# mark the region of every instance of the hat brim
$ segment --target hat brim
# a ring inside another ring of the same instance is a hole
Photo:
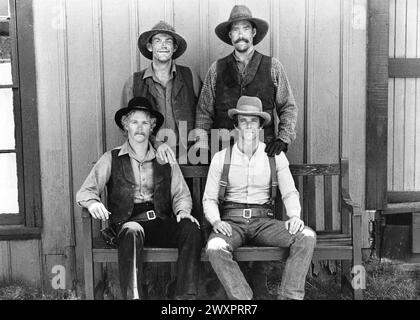
[[[164,121],[164,117],[160,112],[153,110],[150,109],[146,107],[138,106],[137,106],[129,108],[129,107],[119,109],[115,114],[114,119],[118,127],[122,130],[124,130],[124,127],[121,121],[122,117],[134,110],[144,111],[149,112],[152,116],[156,118],[156,125],[153,131],[155,135],[161,127]]]
[[[241,18],[233,19],[232,20],[220,23],[215,29],[215,32],[218,38],[227,44],[232,45],[232,42],[229,36],[230,28],[232,23],[234,22],[246,20],[251,22],[255,26],[256,30],[256,34],[253,40],[253,44],[256,45],[263,40],[267,33],[269,28],[269,23],[264,20],[256,18],[245,18]]]
[[[182,55],[187,49],[187,44],[185,40],[182,36],[177,33],[168,30],[162,29],[154,29],[149,31],[144,32],[139,36],[138,41],[138,47],[143,56],[150,60],[154,59],[153,58],[153,53],[147,49],[147,44],[154,35],[161,33],[171,35],[175,41],[177,46],[177,50],[173,54],[172,59],[176,59]]]
[[[262,127],[264,127],[271,123],[271,116],[269,113],[265,112],[246,111],[242,111],[235,109],[237,108],[233,108],[228,110],[228,115],[231,119],[236,115],[258,116],[264,119],[264,124],[263,122]]]

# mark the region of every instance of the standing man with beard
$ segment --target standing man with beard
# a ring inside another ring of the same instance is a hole
[[[228,110],[235,107],[239,98],[244,95],[258,97],[262,102],[263,111],[268,113],[274,120],[274,108],[278,116],[279,120],[277,135],[275,132],[274,121],[266,125],[264,131],[265,152],[272,157],[288,150],[288,145],[296,138],[295,128],[297,117],[297,109],[292,91],[283,67],[278,59],[266,56],[258,52],[254,46],[261,42],[267,33],[269,26],[266,21],[253,17],[249,8],[243,5],[237,5],[232,8],[229,20],[218,25],[215,30],[216,35],[224,42],[234,47],[234,51],[226,57],[218,60],[211,65],[204,82],[197,108],[195,127],[204,130],[207,135],[200,135],[200,139],[196,146],[203,152],[208,152],[209,144],[208,136],[211,129],[225,129],[232,130],[234,126],[228,116]],[[265,263],[255,263],[253,271],[253,282],[255,286],[263,286],[256,292],[266,292],[261,297],[268,298],[268,291],[265,283],[267,270]]]
[[[187,134],[194,128],[196,107],[201,85],[201,81],[196,73],[191,68],[174,63],[175,59],[179,58],[187,49],[187,42],[173,27],[164,21],[159,21],[151,30],[143,32],[138,38],[138,47],[142,55],[148,59],[152,60],[148,67],[134,74],[128,78],[124,85],[121,102],[121,107],[126,106],[129,100],[134,97],[146,97],[152,104],[154,109],[163,114],[165,119],[162,128],[167,130],[161,132],[169,138],[166,143],[152,136],[152,140],[157,150],[157,156],[165,162],[174,162],[177,158],[172,150],[182,142],[184,153],[187,149],[187,137],[179,138],[180,120],[186,124]]]

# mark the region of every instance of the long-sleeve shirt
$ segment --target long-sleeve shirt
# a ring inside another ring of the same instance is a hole
[[[295,139],[296,135],[295,128],[297,120],[297,108],[293,94],[287,76],[281,63],[278,59],[272,57],[271,74],[272,81],[276,89],[275,98],[275,108],[279,118],[278,131],[278,138],[289,144]],[[213,123],[215,115],[216,85],[217,75],[217,60],[210,67],[205,78],[198,103],[196,117],[196,123],[195,128],[202,129],[208,134],[213,127]],[[208,147],[208,137],[202,136],[197,144],[201,148]],[[243,62],[237,60],[238,64],[238,70],[242,70],[241,73],[247,72],[247,61]],[[248,60],[253,56],[254,49],[248,58]]]
[[[258,148],[250,158],[239,150],[237,144],[233,145],[231,162],[224,201],[228,201],[247,204],[264,204],[270,201],[271,189],[271,171],[268,157],[265,151],[265,143],[259,142]],[[203,197],[203,206],[205,217],[212,225],[220,218],[218,193],[219,195],[219,183],[221,178],[225,156],[227,148],[214,155],[210,165],[205,189]],[[275,156],[276,170],[279,188],[286,211],[289,217],[295,216],[300,217],[301,207],[299,200],[299,194],[295,186],[293,178],[289,168],[289,163],[284,153]]]
[[[154,147],[149,143],[149,148],[144,159],[139,159],[130,145],[127,140],[122,146],[116,149],[120,149],[118,156],[129,154],[135,180],[134,199],[134,203],[153,202],[154,181],[153,176],[153,160],[156,157]],[[87,208],[94,201],[101,201],[100,196],[111,176],[112,158],[111,151],[106,151],[101,157],[94,166],[78,192],[77,191],[76,200],[79,205]],[[178,164],[174,162],[171,166],[172,171],[171,182],[172,210],[177,215],[181,210],[187,213],[191,213],[192,205],[192,201],[190,192]]]

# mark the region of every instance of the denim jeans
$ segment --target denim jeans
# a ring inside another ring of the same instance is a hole
[[[173,247],[178,249],[177,273],[175,299],[195,299],[198,289],[198,274],[201,250],[201,234],[197,225],[188,219],[183,219],[178,223],[175,218],[168,218],[164,220],[157,218],[158,219],[147,221],[129,221],[123,224],[118,233],[118,256],[120,283],[122,295],[124,299],[138,299],[143,297],[142,291],[143,259],[143,246]]]
[[[307,226],[301,231],[292,236],[285,227],[285,222],[269,218],[255,218],[247,219],[240,217],[232,217],[224,220],[232,226],[232,236],[229,237],[219,233],[212,232],[209,238],[206,249],[211,264],[225,289],[229,299],[249,300],[253,298],[253,293],[250,287],[240,269],[237,262],[233,260],[232,252],[242,245],[259,246],[273,246],[285,248],[290,248],[290,253],[283,272],[281,283],[277,290],[278,297],[301,300],[304,298],[305,280],[311,262],[316,240],[316,235],[314,231]]]

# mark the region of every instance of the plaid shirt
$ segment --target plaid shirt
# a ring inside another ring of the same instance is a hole
[[[293,94],[286,74],[282,65],[278,59],[272,57],[271,77],[276,90],[275,104],[276,111],[279,118],[278,133],[278,138],[289,144],[295,139],[296,135],[295,128],[297,120],[297,108]],[[197,108],[196,121],[196,128],[205,130],[208,134],[213,127],[213,121],[215,114],[215,107],[217,71],[217,60],[211,66],[206,76],[202,89]],[[208,139],[201,139],[198,143],[199,148],[204,148],[208,146]],[[249,60],[254,53],[254,49],[250,54]]]

